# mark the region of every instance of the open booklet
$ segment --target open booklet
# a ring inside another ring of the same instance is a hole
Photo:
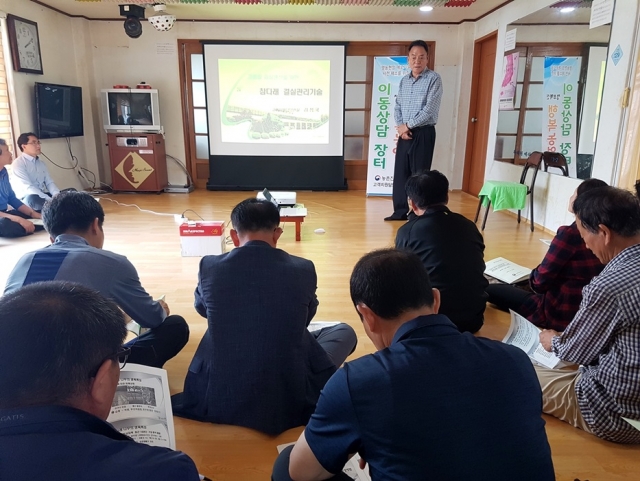
[[[317,331],[328,327],[332,327],[340,323],[336,321],[312,321],[307,327],[308,332],[312,332]]]
[[[511,324],[503,342],[517,347],[526,352],[533,362],[545,367],[553,369],[564,367],[568,364],[563,362],[554,354],[545,350],[540,343],[539,338],[541,330],[522,316],[511,310]]]
[[[507,284],[513,284],[528,279],[531,273],[531,269],[521,266],[501,257],[499,257],[486,262],[485,274],[495,278]]]
[[[107,420],[120,432],[141,443],[156,446],[167,447],[175,450],[175,433],[167,374],[165,370],[136,364],[128,364],[120,371],[120,378],[112,404],[112,408]]]
[[[359,465],[360,457],[357,453],[351,457],[345,465],[342,472],[346,474],[350,477],[355,481],[371,481],[371,477],[368,473],[368,470],[365,466],[365,470],[361,469]],[[278,444],[277,449],[279,453],[285,448],[296,443],[289,443],[285,444],[279,445]]]

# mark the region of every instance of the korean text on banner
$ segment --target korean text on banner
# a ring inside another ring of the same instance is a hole
[[[407,57],[375,57],[372,94],[367,177],[367,195],[392,195],[393,177],[397,139],[394,117],[395,100],[402,77],[410,72],[407,61]]]
[[[572,178],[577,176],[576,161],[576,136],[578,120],[577,115],[577,93],[581,62],[581,57],[545,57],[544,68],[542,129],[542,143],[543,151],[560,152],[565,156],[569,167],[569,174]]]

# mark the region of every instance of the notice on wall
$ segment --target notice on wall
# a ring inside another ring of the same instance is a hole
[[[542,127],[542,145],[544,151],[559,152],[566,157],[570,177],[577,177],[576,160],[576,137],[578,120],[577,115],[577,93],[581,62],[581,57],[545,57],[544,67]]]
[[[372,93],[370,129],[366,195],[392,195],[393,177],[397,139],[394,116],[395,100],[401,79],[410,72],[407,61],[407,57],[375,57]]]
[[[611,23],[613,18],[614,0],[594,0],[591,7],[590,28],[591,29],[604,25]]]
[[[516,45],[516,35],[517,29],[514,28],[506,33],[505,40],[504,51],[507,51],[515,49]]]
[[[177,48],[175,43],[171,42],[160,42],[156,44],[156,54],[163,56],[172,56],[177,54]]]

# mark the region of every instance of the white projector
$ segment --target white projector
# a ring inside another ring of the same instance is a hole
[[[267,189],[265,189],[261,192],[258,192],[256,198],[260,200],[267,200],[274,203],[278,206],[294,206],[296,203],[296,192],[289,192],[275,191],[271,192]]]

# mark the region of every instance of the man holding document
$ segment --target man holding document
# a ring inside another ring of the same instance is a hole
[[[581,194],[573,204],[578,229],[587,246],[605,266],[604,270],[583,289],[583,299],[579,310],[573,320],[562,333],[552,330],[543,330],[540,335],[540,342],[546,350],[553,353],[561,360],[581,365],[578,371],[560,371],[536,367],[543,393],[543,411],[606,440],[622,443],[640,444],[640,432],[623,419],[640,420],[640,298],[640,201],[629,192],[611,187],[603,187]]]
[[[124,318],[119,307],[96,292],[77,284],[56,281],[32,284],[0,298],[0,440],[0,478],[8,480],[57,480],[128,481],[146,480],[165,481],[196,481],[200,479],[193,461],[184,453],[138,443],[105,421],[111,409],[121,369],[127,361],[129,350],[122,345],[126,332]]]

